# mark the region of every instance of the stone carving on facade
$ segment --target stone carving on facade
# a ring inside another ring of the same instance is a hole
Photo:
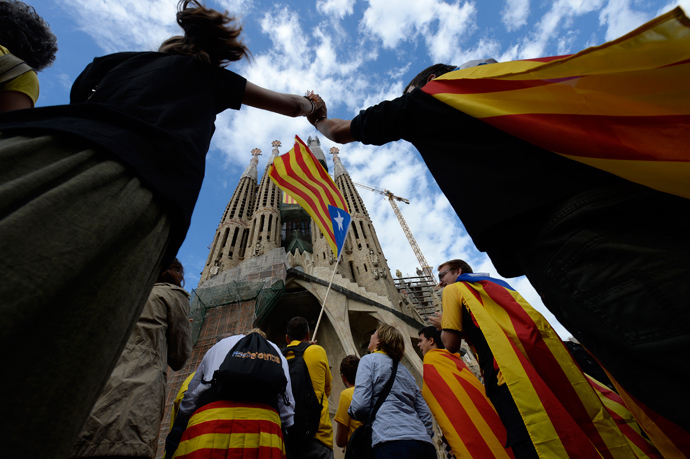
[[[373,249],[369,249],[369,258],[371,262],[372,266],[377,267],[379,266],[379,261],[378,256],[374,251]]]
[[[258,256],[263,255],[264,251],[262,242],[261,240],[257,240],[257,241],[254,248],[253,254],[254,256]]]

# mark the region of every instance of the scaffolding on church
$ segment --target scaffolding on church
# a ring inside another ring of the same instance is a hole
[[[406,295],[421,317],[426,320],[429,316],[433,315],[440,306],[440,302],[434,290],[435,283],[427,276],[421,273],[421,275],[410,277],[395,277],[394,281],[396,288],[401,294]]]
[[[221,284],[192,290],[192,295],[190,312],[192,319],[192,333],[193,343],[196,344],[208,310],[229,305],[255,300],[253,323],[259,323],[264,320],[286,291],[283,280],[278,280],[271,284],[269,280],[257,281],[232,281]]]

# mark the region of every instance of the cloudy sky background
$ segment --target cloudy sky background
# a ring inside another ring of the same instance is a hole
[[[244,40],[254,55],[251,63],[243,61],[228,67],[254,83],[277,91],[301,94],[313,88],[327,101],[330,116],[349,119],[365,108],[382,100],[395,98],[418,71],[437,62],[458,65],[472,59],[491,57],[503,61],[574,53],[616,38],[678,5],[690,12],[690,0],[482,0],[296,0],[281,2],[258,0],[207,0],[205,5],[234,13],[245,27]],[[59,53],[53,66],[39,74],[41,89],[39,106],[67,103],[72,82],[94,57],[118,51],[155,50],[164,39],[181,32],[175,22],[176,0],[29,0],[58,37]],[[339,146],[342,160],[354,181],[389,191],[410,200],[410,205],[400,204],[400,208],[428,263],[433,266],[451,258],[464,258],[478,271],[498,275],[485,254],[478,252],[415,149],[403,141],[380,147],[369,147],[358,144]],[[258,168],[262,175],[274,139],[283,142],[281,153],[288,151],[295,133],[304,139],[318,134],[303,118],[292,119],[244,106],[240,111],[228,111],[218,116],[216,132],[207,159],[206,177],[187,238],[178,256],[187,270],[187,289],[196,287],[220,218],[255,147],[263,151]],[[418,262],[387,200],[383,196],[360,189],[392,271],[413,275]],[[571,335],[548,313],[525,277],[509,282],[551,321],[563,339]],[[325,153],[334,144],[322,137],[322,147]],[[458,183],[462,182],[464,171],[458,171]]]

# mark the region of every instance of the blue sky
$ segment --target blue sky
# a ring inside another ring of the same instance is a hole
[[[619,37],[678,4],[690,12],[690,0],[481,0],[297,0],[278,2],[258,0],[205,1],[207,6],[235,13],[244,26],[244,39],[253,54],[253,61],[233,63],[229,68],[256,84],[278,91],[302,94],[307,90],[316,90],[328,104],[330,116],[349,119],[371,104],[397,97],[411,78],[424,68],[438,62],[459,65],[470,59],[492,57],[500,61],[574,53]],[[28,2],[47,20],[58,39],[59,51],[54,65],[38,74],[42,89],[38,106],[68,103],[71,83],[94,57],[118,51],[155,50],[163,40],[181,31],[174,21],[177,0],[42,0]],[[498,276],[489,259],[477,250],[414,148],[402,141],[380,147],[370,147],[357,144],[339,145],[341,158],[353,181],[392,192],[410,200],[410,205],[399,204],[403,214],[430,266],[454,258],[465,258],[476,270]],[[220,218],[255,147],[263,151],[258,167],[262,175],[274,140],[282,141],[281,153],[288,151],[295,133],[304,139],[319,134],[303,119],[290,119],[244,106],[240,111],[226,111],[217,118],[217,129],[207,159],[206,177],[189,233],[178,255],[187,272],[187,289],[196,287]],[[392,272],[398,269],[411,276],[419,265],[387,200],[380,195],[360,189]],[[563,339],[571,335],[552,318],[524,277],[509,282],[551,321]],[[324,153],[335,144],[321,137]],[[458,183],[462,182],[464,171],[458,171]]]

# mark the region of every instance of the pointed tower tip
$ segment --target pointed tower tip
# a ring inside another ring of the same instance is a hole
[[[328,167],[325,155],[321,147],[320,141],[318,137],[309,136],[307,142],[308,147],[317,159],[324,167],[328,172]]]
[[[336,179],[340,176],[344,174],[349,175],[342,162],[339,156],[339,149],[336,147],[331,147],[329,151],[333,156],[334,168],[334,179]]]
[[[261,155],[261,149],[255,148],[251,151],[252,157],[249,164],[240,178],[247,177],[253,179],[256,183],[258,180],[258,173],[257,166],[259,161],[257,156]]]

